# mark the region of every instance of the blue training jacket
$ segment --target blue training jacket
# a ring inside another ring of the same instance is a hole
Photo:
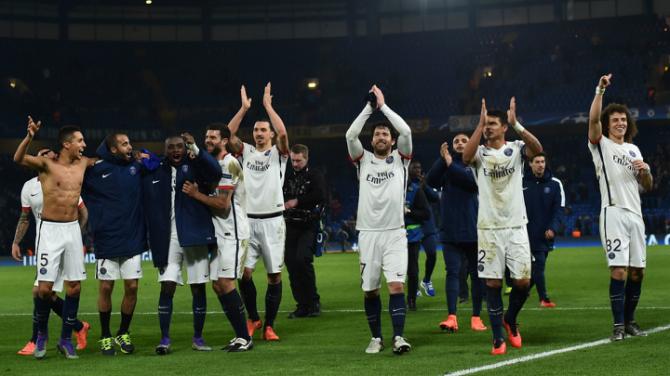
[[[440,238],[443,243],[454,243],[477,242],[477,231],[476,227],[478,207],[478,190],[474,174],[471,168],[464,164],[460,155],[452,154],[453,162],[448,168],[443,158],[437,159],[425,177],[426,184],[441,191],[440,213],[442,219],[440,231]]]
[[[208,207],[183,193],[181,188],[186,180],[197,183],[201,192],[210,193],[210,186],[219,182],[222,176],[221,169],[217,161],[202,148],[194,160],[186,156],[176,168],[175,201],[175,213],[177,233],[179,244],[184,247],[216,244],[211,214]],[[148,172],[143,178],[144,209],[149,235],[149,244],[151,249],[154,266],[163,267],[167,265],[169,246],[171,234],[172,182],[172,173],[171,166],[167,158],[163,158],[155,170]]]
[[[147,249],[146,232],[142,203],[141,176],[143,169],[142,164],[134,160],[126,161],[114,156],[103,141],[95,152],[101,158],[93,166],[86,171],[82,189],[82,195],[89,211],[88,227],[93,239],[96,258],[103,259],[134,256],[141,253]]]
[[[529,167],[525,169],[523,181],[524,197],[528,220],[527,227],[531,250],[533,252],[543,252],[552,250],[554,247],[554,240],[546,240],[545,233],[549,228],[556,234],[562,209],[565,205],[565,197],[560,179],[554,178],[547,167],[544,174],[541,178],[535,177]]]
[[[424,193],[429,204],[430,218],[422,223],[422,229],[424,238],[437,233],[437,229],[435,224],[435,220],[432,207],[432,203],[439,201],[439,196],[438,191],[427,185],[422,185]],[[419,179],[412,179],[409,183],[415,183],[420,184]]]

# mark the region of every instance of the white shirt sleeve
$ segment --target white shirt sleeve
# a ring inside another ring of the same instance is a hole
[[[373,112],[373,108],[370,104],[366,104],[366,106],[353,122],[346,133],[346,138],[347,146],[350,158],[354,161],[362,157],[364,149],[362,144],[360,141],[359,136],[367,120]]]

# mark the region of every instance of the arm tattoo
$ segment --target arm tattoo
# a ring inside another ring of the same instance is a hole
[[[16,230],[15,232],[14,243],[19,244],[23,239],[29,227],[29,222],[28,213],[26,212],[21,212],[21,215],[17,224]]]

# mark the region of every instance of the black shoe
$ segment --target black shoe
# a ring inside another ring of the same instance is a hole
[[[417,311],[416,300],[412,299],[408,299],[407,306],[410,311]]]
[[[643,337],[648,335],[645,331],[641,329],[637,323],[633,321],[632,321],[625,325],[625,333],[631,336],[643,336]]]
[[[320,302],[315,302],[313,306],[307,311],[309,311],[308,316],[311,317],[319,317],[321,314],[321,309]]]
[[[295,311],[291,312],[288,316],[289,319],[300,318],[304,318],[309,316],[309,312],[307,309],[303,308],[297,308]]]
[[[623,340],[625,337],[625,330],[624,325],[615,325],[613,329],[613,333],[611,337],[610,336],[610,340],[614,342]]]

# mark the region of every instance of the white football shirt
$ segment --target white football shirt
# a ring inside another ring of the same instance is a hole
[[[523,141],[518,141],[507,142],[499,149],[488,147],[484,145],[480,145],[477,150],[472,164],[476,172],[476,177],[479,193],[479,203],[477,229],[492,229],[516,227],[526,225],[527,221],[526,210],[523,192],[523,157],[524,145]]]
[[[355,161],[357,165],[359,182],[359,191],[356,230],[377,231],[404,228],[405,189],[407,181],[407,170],[410,160],[402,158],[397,149],[384,159],[379,159],[371,152],[364,150],[363,154],[359,160]]]
[[[636,145],[628,143],[618,144],[603,135],[597,144],[588,143],[595,168],[601,195],[601,207],[614,206],[627,209],[642,217],[640,196],[636,170],[631,163],[635,160],[643,160],[642,154]]]
[[[282,188],[285,176],[285,172],[288,159],[288,155],[282,155],[279,151],[276,145],[263,152],[259,151],[252,145],[244,143],[243,150],[243,169],[244,183],[246,194],[246,210],[248,214],[253,214],[258,215],[282,212],[284,208],[284,200]]]
[[[242,167],[238,160],[231,154],[227,154],[224,158],[218,162],[222,170],[222,177],[217,188],[219,190],[230,190],[232,195],[230,214],[225,218],[215,215],[212,217],[217,237],[241,240],[242,239],[249,239],[250,235],[249,225],[245,209],[243,205],[246,196],[243,182],[244,180]]]

